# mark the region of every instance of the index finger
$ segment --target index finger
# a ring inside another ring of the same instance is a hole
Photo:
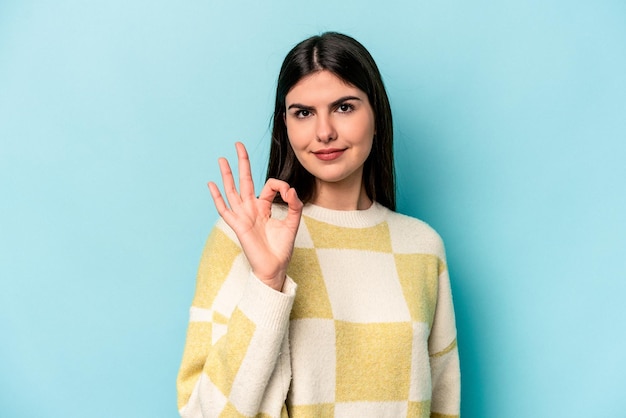
[[[242,199],[249,198],[255,198],[253,181],[251,172],[251,168],[248,153],[243,143],[237,142],[235,145],[237,150],[239,177],[239,188]]]

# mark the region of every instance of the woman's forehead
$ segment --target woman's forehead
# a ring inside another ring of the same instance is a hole
[[[346,96],[366,97],[366,94],[361,90],[328,70],[321,70],[308,75],[299,80],[288,92],[285,99],[286,103],[313,101],[317,101],[321,102],[328,101],[333,101],[341,97]]]

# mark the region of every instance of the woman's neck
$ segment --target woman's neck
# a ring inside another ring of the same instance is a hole
[[[324,183],[323,185],[318,183],[313,197],[311,203],[324,208],[336,210],[363,210],[367,209],[372,205],[372,201],[368,196],[362,183],[356,187],[352,185],[349,186],[341,183]]]

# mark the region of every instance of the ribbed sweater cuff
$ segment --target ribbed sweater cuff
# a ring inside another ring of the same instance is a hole
[[[283,330],[288,323],[295,296],[296,285],[291,278],[287,277],[282,292],[277,291],[266,285],[252,273],[250,273],[247,283],[246,289],[240,302],[239,307],[250,320],[260,327],[269,328],[275,330]]]

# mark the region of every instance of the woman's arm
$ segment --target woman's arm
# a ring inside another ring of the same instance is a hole
[[[279,414],[289,386],[290,368],[288,345],[288,333],[289,316],[295,295],[295,284],[286,275],[300,219],[302,205],[294,190],[284,182],[272,179],[267,182],[259,197],[255,197],[248,156],[244,146],[238,142],[237,147],[239,167],[240,189],[238,193],[229,163],[223,158],[219,162],[228,206],[214,182],[208,184],[217,209],[222,218],[210,236],[200,264],[195,298],[191,310],[187,341],[178,380],[179,410],[183,417],[209,417],[223,414],[253,416],[262,411],[273,417]],[[280,193],[289,206],[287,216],[282,220],[271,218],[271,205],[276,193]]]
[[[449,278],[447,267],[444,267],[444,271],[440,272],[438,283],[438,292],[437,303],[429,341],[429,348],[431,368],[432,389],[431,418],[451,418],[460,416],[460,369],[456,335],[455,317]]]
[[[288,390],[290,373],[289,351],[287,347],[289,316],[295,294],[295,286],[289,278],[285,281],[284,292],[278,292],[265,285],[250,273],[250,268],[231,230],[220,220],[209,237],[200,263],[195,294],[191,309],[185,349],[178,377],[178,407],[182,417],[213,417],[224,413],[228,416],[234,415],[255,416],[261,409],[271,416],[279,415],[274,409],[280,409]],[[267,397],[273,398],[280,397],[281,401],[272,410],[272,405],[261,406]]]

